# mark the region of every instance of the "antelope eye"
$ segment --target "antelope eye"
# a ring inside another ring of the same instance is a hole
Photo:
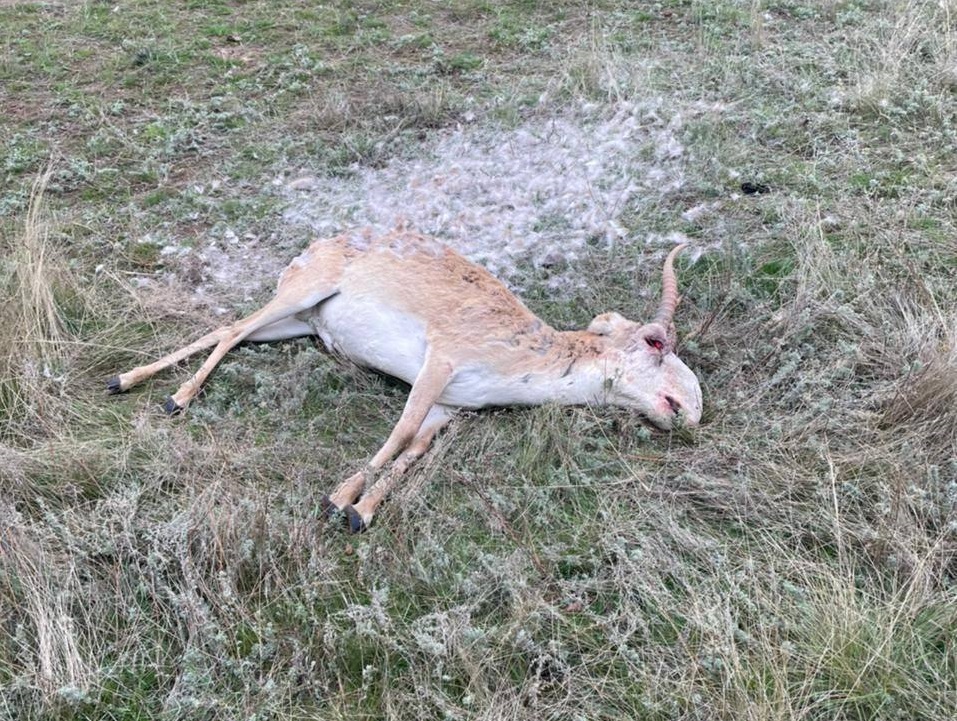
[[[664,342],[658,338],[654,337],[647,337],[646,341],[648,345],[659,351],[663,350],[664,346]]]

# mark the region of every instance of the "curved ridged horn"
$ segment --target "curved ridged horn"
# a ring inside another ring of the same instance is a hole
[[[674,313],[679,301],[677,281],[673,266],[675,257],[689,244],[683,243],[671,250],[664,263],[662,274],[662,295],[659,307],[652,322],[662,324],[666,329],[670,326]]]

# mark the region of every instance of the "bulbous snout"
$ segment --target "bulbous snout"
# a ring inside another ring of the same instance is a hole
[[[667,430],[679,427],[696,427],[700,422],[702,411],[702,395],[699,383],[693,372],[677,358],[672,358],[670,380],[667,386],[659,391],[656,401],[656,416],[653,421],[662,428]]]
[[[674,394],[664,393],[660,400],[661,418],[667,425],[662,427],[669,429],[677,427],[694,427],[699,424],[701,416],[700,388],[696,394],[685,395],[684,399]]]

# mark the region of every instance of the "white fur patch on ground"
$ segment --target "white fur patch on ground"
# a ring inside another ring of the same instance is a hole
[[[200,270],[194,296],[224,314],[236,301],[253,301],[269,294],[282,270],[310,240],[363,226],[386,232],[405,222],[409,228],[433,236],[481,264],[516,289],[533,268],[548,267],[549,284],[557,293],[581,285],[575,262],[584,254],[618,245],[640,243],[664,250],[688,238],[679,233],[659,234],[628,226],[628,220],[682,188],[685,181],[685,150],[679,139],[683,128],[682,114],[661,100],[613,105],[581,104],[549,117],[537,116],[509,129],[490,123],[467,124],[437,132],[421,144],[414,159],[399,157],[378,168],[357,165],[338,176],[322,176],[289,169],[272,181],[272,190],[284,196],[286,229],[265,237],[239,236],[227,227],[198,249],[170,246],[162,250],[181,267],[174,275]],[[699,206],[686,210],[689,217],[713,211],[711,207]]]
[[[290,199],[284,220],[322,237],[359,225],[386,231],[405,221],[410,228],[436,237],[505,280],[515,282],[529,264],[552,268],[551,281],[558,288],[575,282],[575,261],[589,247],[607,247],[614,243],[648,242],[648,234],[625,227],[622,216],[681,188],[684,181],[684,149],[678,139],[683,124],[680,114],[663,112],[662,101],[651,103],[622,103],[614,107],[583,104],[551,119],[537,117],[509,130],[478,123],[439,133],[426,143],[417,159],[394,159],[382,168],[357,167],[348,178],[304,176],[275,179]],[[662,245],[675,241],[658,237]]]

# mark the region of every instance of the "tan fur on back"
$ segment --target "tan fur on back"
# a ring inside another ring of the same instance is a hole
[[[457,357],[467,352],[471,360],[487,362],[504,369],[519,356],[533,362],[549,350],[560,350],[559,361],[574,355],[599,353],[602,346],[599,337],[587,332],[559,333],[539,319],[492,274],[431,238],[407,231],[397,231],[384,236],[373,237],[368,232],[348,234],[315,241],[285,272],[281,284],[314,283],[317,276],[340,275],[336,290],[352,298],[373,297],[382,304],[425,320],[428,344],[442,353]]]

